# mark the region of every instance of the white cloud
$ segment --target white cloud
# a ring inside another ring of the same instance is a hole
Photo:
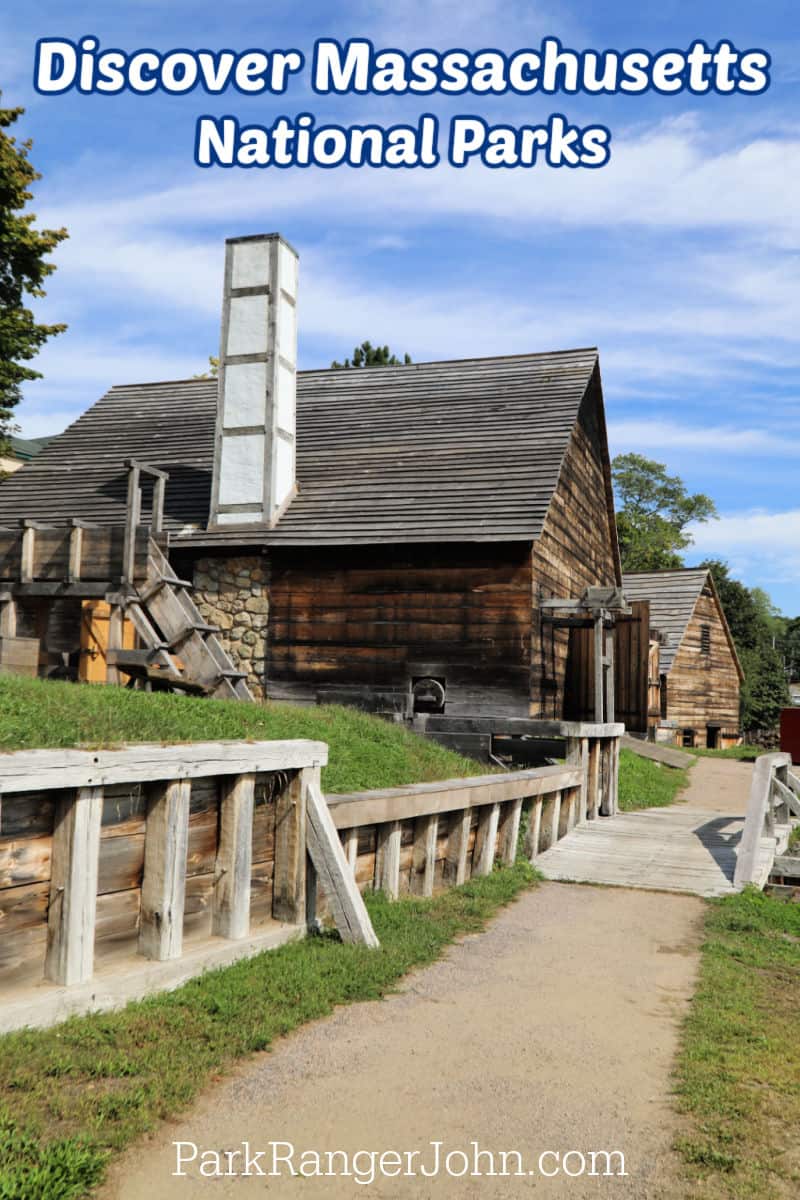
[[[786,588],[790,599],[783,607],[788,616],[800,614],[800,508],[780,512],[754,511],[726,514],[716,521],[692,526],[690,530],[694,543],[691,553],[691,561],[698,561],[706,557],[717,557],[727,561],[734,576],[751,586]]]
[[[800,438],[792,438],[771,430],[748,428],[740,429],[727,426],[695,426],[664,421],[623,420],[614,422],[610,429],[610,439],[615,445],[631,449],[652,451],[657,450],[683,449],[706,455],[711,451],[718,455],[745,456],[772,456],[800,458]]]

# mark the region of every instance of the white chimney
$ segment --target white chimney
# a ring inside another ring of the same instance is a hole
[[[298,254],[278,233],[227,239],[218,384],[218,397],[210,525],[273,524],[295,492],[295,436]]]

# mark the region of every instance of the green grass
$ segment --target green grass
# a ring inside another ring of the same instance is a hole
[[[694,747],[686,749],[686,752],[697,756],[727,759],[749,762],[754,762],[759,755],[765,753],[764,749],[756,746],[748,745],[742,745],[719,749],[710,749]]]
[[[678,1146],[684,1160],[687,1179],[686,1200],[779,1200],[800,1195],[800,1039],[797,1034],[800,1011],[800,907],[751,890],[710,904],[698,987],[685,1025],[677,1075],[678,1102],[687,1126]]]
[[[331,762],[323,771],[323,788],[332,793],[405,785],[411,783],[486,773],[490,768],[456,754],[393,723],[340,706],[302,707],[278,704],[253,704],[188,697],[167,693],[147,693],[119,688],[56,682],[0,675],[0,750],[74,746],[111,747],[128,742],[188,742],[202,740],[308,738],[328,742]]]
[[[120,1012],[73,1018],[51,1030],[19,1032],[0,1039],[0,1200],[69,1200],[85,1195],[102,1177],[109,1158],[165,1118],[184,1110],[211,1079],[228,1070],[238,1058],[268,1048],[277,1038],[305,1022],[329,1014],[335,1005],[381,998],[410,970],[433,962],[454,938],[482,929],[489,917],[537,879],[534,869],[522,862],[428,899],[407,898],[390,904],[380,893],[365,896],[382,947],[378,951],[342,944],[333,934],[310,938],[197,978],[175,991],[132,1004]]]
[[[688,770],[677,769],[640,756],[629,750],[623,748],[620,753],[619,784],[619,805],[622,812],[672,804],[688,784]]]

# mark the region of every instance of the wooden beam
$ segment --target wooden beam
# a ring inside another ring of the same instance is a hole
[[[104,791],[101,787],[80,788],[77,793],[62,792],[58,799],[53,836],[45,977],[56,984],[67,985],[85,983],[92,977],[93,968],[99,844]]]
[[[580,769],[582,778],[579,786],[577,820],[581,823],[587,819],[588,803],[589,749],[589,738],[567,738],[565,761],[569,765]]]
[[[752,776],[750,794],[742,833],[737,852],[737,860],[734,875],[734,886],[740,889],[751,882],[761,887],[766,880],[758,878],[761,861],[760,851],[762,839],[774,830],[774,822],[771,799],[772,784],[776,767],[791,767],[791,756],[785,752],[759,755],[755,762]]]
[[[780,802],[774,807],[783,809],[783,815],[778,817],[779,822],[787,823],[791,816],[800,817],[800,799],[793,790],[776,775],[773,779],[773,792]]]
[[[183,779],[219,775],[233,775],[294,769],[327,762],[327,747],[325,743],[300,739],[272,742],[221,741],[181,745],[179,757],[174,746],[143,744],[116,750],[39,750],[14,752],[0,756],[0,781],[3,794],[73,787],[98,786],[132,782],[148,782],[178,777]]]
[[[379,943],[359,890],[349,868],[335,827],[319,784],[318,768],[304,769],[306,788],[308,849],[321,887],[326,894],[334,921],[343,941],[363,944],[376,949]]]
[[[587,788],[587,819],[593,819],[598,817],[600,813],[601,741],[592,738],[589,742]]]
[[[246,774],[221,780],[218,848],[216,857],[212,928],[213,934],[232,939],[246,938],[250,931],[250,905],[255,774]],[[303,879],[303,897],[305,884]]]
[[[384,891],[392,900],[399,896],[399,879],[401,836],[401,821],[392,821],[378,826],[377,833],[375,872],[374,882],[376,890]]]
[[[466,809],[454,814],[448,838],[446,855],[444,867],[444,878],[446,883],[457,886],[465,882],[467,875],[467,862],[469,838],[471,826],[471,809]]]
[[[180,957],[182,948],[189,808],[191,784],[184,779],[153,786],[149,795],[146,823],[144,869],[141,891],[141,911],[138,951],[146,957],[162,961]]]
[[[306,884],[305,875],[306,861],[307,793],[307,782],[302,771],[297,771],[276,799],[276,813],[272,918],[294,924],[304,924],[306,920],[305,907]]]
[[[438,817],[435,813],[416,818],[415,825],[410,889],[413,894],[428,896],[433,895],[437,849],[438,827]]]
[[[118,685],[121,681],[119,670],[114,659],[114,654],[123,647],[124,610],[118,605],[110,606],[108,633],[108,645],[106,655],[106,683],[114,685]]]
[[[9,637],[15,637],[17,629],[17,606],[14,597],[10,595],[0,605],[0,636]]]
[[[615,682],[614,659],[614,636],[613,629],[606,631],[605,638],[606,645],[605,664],[605,708],[604,717],[607,722],[615,723]]]
[[[472,777],[343,795],[332,795],[327,798],[332,817],[338,828],[349,828],[373,824],[381,824],[394,819],[406,819],[500,803],[519,798],[526,798],[580,785],[582,776],[579,768],[550,766],[502,774]]]
[[[343,836],[343,846],[348,864],[355,876],[358,854],[358,828],[353,828],[346,831]]]
[[[140,473],[138,464],[130,459],[128,481],[125,529],[123,551],[123,564],[122,575],[123,581],[133,587],[135,571],[136,541],[136,533],[140,517],[141,493],[139,482]]]

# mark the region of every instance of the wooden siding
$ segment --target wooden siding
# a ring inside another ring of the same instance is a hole
[[[696,730],[695,745],[706,746],[706,728],[709,723],[719,725],[724,732],[738,730],[740,681],[736,661],[728,640],[718,605],[710,587],[707,583],[697,601],[669,672],[667,687],[667,719],[677,725],[676,736],[679,740],[682,729],[688,728]],[[709,653],[703,653],[701,647],[703,626],[709,627],[710,635]]]
[[[559,478],[544,524],[541,536],[532,547],[532,621],[531,716],[571,718],[564,708],[569,630],[553,628],[549,622],[541,620],[538,606],[541,599],[554,596],[578,597],[587,586],[610,586],[619,583],[619,569],[610,495],[610,481],[606,437],[600,397],[599,380],[596,376],[580,408],[579,417],[566,451]]]
[[[527,715],[530,662],[530,547],[513,544],[438,547],[372,548],[349,547],[305,553],[275,550],[271,555],[271,585],[267,677],[267,694],[272,698],[345,702],[386,713],[403,711],[412,678],[429,674],[446,680],[448,713],[456,715],[491,706],[492,714]]]

